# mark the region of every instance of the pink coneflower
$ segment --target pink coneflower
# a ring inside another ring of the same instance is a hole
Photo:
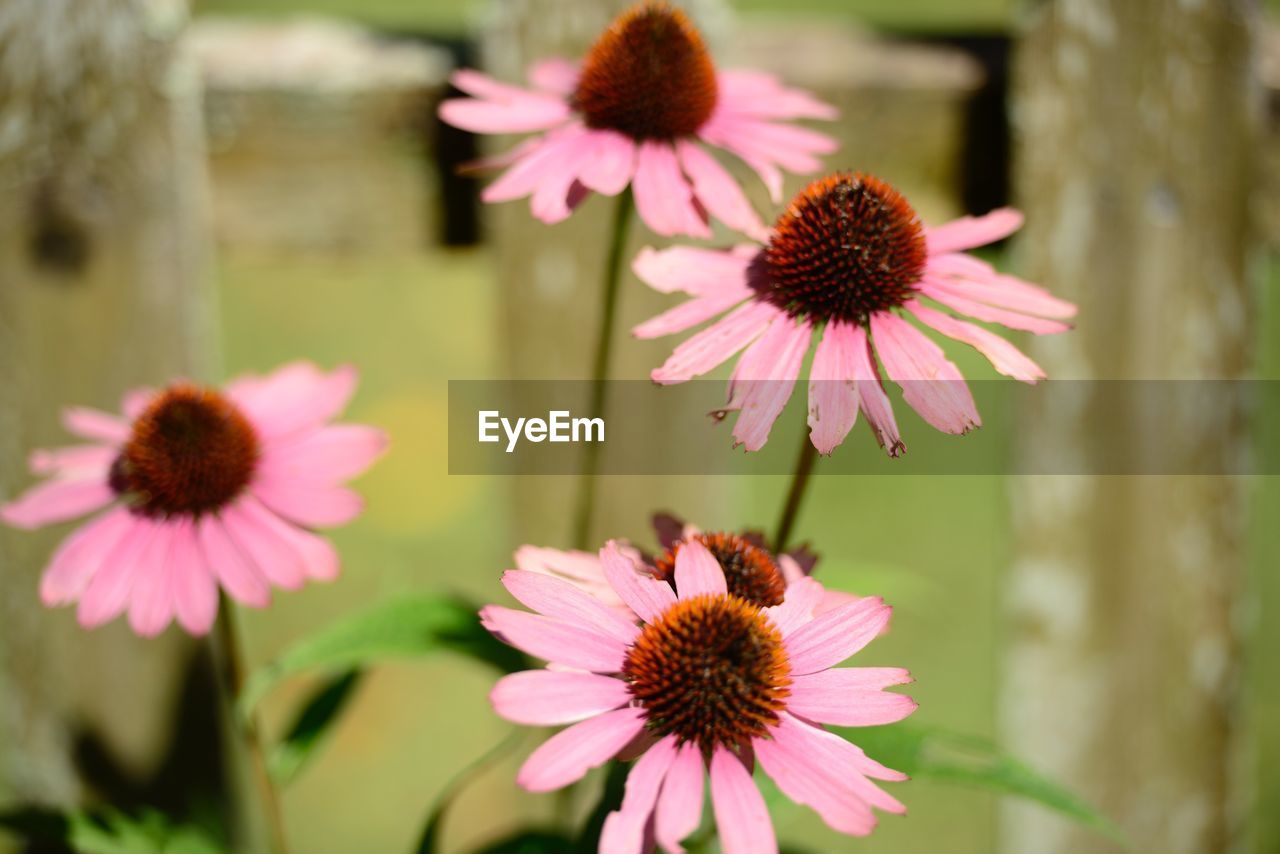
[[[217,614],[218,584],[235,600],[258,608],[270,603],[272,585],[296,590],[308,579],[333,580],[340,566],[331,543],[308,529],[345,524],[362,511],[362,499],[341,483],[365,470],[386,447],[385,434],[371,427],[326,424],[344,409],[357,383],[355,369],[342,367],[328,374],[307,363],[294,363],[264,377],[243,377],[220,391],[181,382],[160,391],[138,390],[124,396],[123,417],[85,408],[68,409],[63,416],[66,429],[92,443],[33,453],[30,463],[33,473],[51,477],[0,509],[0,518],[13,526],[35,528],[107,509],[66,539],[52,557],[41,581],[40,596],[48,607],[78,602],[78,621],[87,628],[101,625],[128,611],[130,625],[139,635],[154,636],[174,620],[195,635],[207,633]]]
[[[899,813],[906,809],[867,778],[902,781],[905,776],[869,759],[859,748],[821,726],[883,725],[903,719],[917,707],[910,698],[883,689],[910,681],[907,671],[896,668],[833,668],[866,645],[888,622],[891,610],[877,598],[862,599],[814,616],[824,592],[816,581],[805,578],[787,588],[784,602],[764,608],[733,593],[721,565],[700,542],[688,539],[676,553],[673,584],[646,576],[618,544],[611,542],[599,553],[606,577],[615,594],[640,621],[639,625],[566,581],[517,569],[504,574],[504,586],[534,613],[488,605],[481,614],[484,625],[507,643],[551,663],[547,669],[516,673],[500,679],[491,696],[496,712],[511,721],[538,726],[573,724],[541,745],[520,768],[516,781],[530,791],[552,791],[577,781],[589,770],[616,757],[639,757],[630,771],[621,809],[608,815],[599,844],[600,852],[642,852],[654,840],[667,852],[682,852],[680,842],[700,824],[705,774],[709,775],[712,805],[723,850],[735,854],[777,851],[777,844],[764,801],[751,776],[757,762],[787,796],[814,809],[836,831],[857,836],[869,833],[877,823],[872,807]]]
[[[728,411],[740,410],[733,432],[735,443],[758,451],[790,396],[815,330],[821,333],[810,371],[809,404],[810,439],[819,452],[828,454],[847,436],[861,408],[881,445],[894,457],[904,448],[876,363],[876,355],[891,380],[902,386],[905,400],[930,424],[946,433],[963,434],[981,423],[963,376],[938,345],[904,317],[908,315],[939,333],[976,347],[1001,373],[1031,384],[1046,376],[1040,367],[1007,341],[987,329],[926,304],[926,300],[976,319],[1041,334],[1065,331],[1077,307],[962,252],[1005,237],[1020,227],[1022,215],[1008,208],[926,229],[905,199],[887,183],[863,174],[840,173],[811,182],[782,213],[763,246],[745,245],[726,250],[679,247],[662,251],[642,250],[632,266],[638,276],[660,292],[685,291],[694,298],[638,326],[633,334],[646,339],[683,331],[731,309],[730,313],[678,346],[651,378],[662,384],[680,383],[711,370],[745,349],[730,379]]]
[[[618,17],[578,65],[559,58],[538,62],[528,72],[534,91],[506,85],[469,69],[453,74],[454,85],[474,98],[445,100],[439,114],[448,123],[476,133],[544,132],[497,161],[512,166],[482,193],[484,201],[497,202],[530,196],[533,214],[546,223],[563,221],[591,190],[612,197],[631,185],[639,215],[654,232],[709,237],[708,214],[742,233],[760,235],[764,227],[733,177],[703,148],[704,144],[734,153],[761,177],[775,201],[780,201],[783,169],[803,174],[821,168],[815,156],[835,151],[836,143],[827,136],[783,122],[799,118],[833,119],[836,111],[805,93],[783,87],[770,75],[752,71],[717,71],[700,35],[684,13],[663,3],[644,3]]]

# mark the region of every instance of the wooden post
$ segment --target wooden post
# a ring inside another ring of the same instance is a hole
[[[1019,155],[1016,185],[1028,222],[1020,241],[1020,272],[1081,305],[1076,331],[1031,345],[1055,383],[1082,380],[1234,379],[1248,376],[1254,337],[1248,275],[1256,238],[1250,216],[1258,110],[1251,68],[1256,11],[1248,0],[1194,3],[1171,0],[1064,0],[1037,5],[1017,58],[1013,116]],[[1023,477],[1014,482],[1020,549],[1007,588],[1011,620],[1002,709],[1005,738],[1013,752],[1070,786],[1121,824],[1135,851],[1184,852],[1229,851],[1239,844],[1237,766],[1240,758],[1238,597],[1245,568],[1247,481],[1225,477]],[[1024,461],[1094,467],[1114,453],[1108,423],[1162,437],[1171,428],[1154,420],[1132,393],[1102,396],[1091,386],[1087,394],[1039,393],[1020,428]],[[1039,810],[1009,803],[1003,814],[1003,850],[1021,853],[1113,850],[1097,838]],[[1182,420],[1175,443],[1187,460],[1232,460],[1248,451],[1248,423],[1242,409]]]
[[[180,2],[122,0],[7,0],[0,9],[0,496],[8,499],[31,483],[24,461],[30,448],[75,442],[57,425],[61,406],[77,403],[117,410],[122,391],[182,374],[202,376],[209,365],[202,137],[197,79],[175,49],[185,12]],[[157,640],[139,640],[121,623],[90,633],[77,627],[73,611],[47,611],[38,603],[38,574],[67,527],[40,533],[0,530],[0,800],[67,804],[78,799],[82,787],[70,751],[79,733],[94,732],[128,772],[144,776],[152,770],[167,739],[178,687],[194,643],[176,630]]]

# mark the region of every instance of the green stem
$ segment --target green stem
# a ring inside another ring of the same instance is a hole
[[[779,555],[786,549],[796,521],[817,456],[817,452],[810,438],[808,430],[801,430],[801,447],[795,464],[787,497],[778,524],[774,541],[774,552]]]
[[[250,764],[250,770],[270,836],[271,850],[276,854],[287,854],[288,850],[278,795],[272,781],[253,711],[240,712],[239,704],[247,676],[247,661],[230,600],[225,594],[220,594],[215,641],[220,646],[221,659],[217,664],[229,706],[232,726],[238,736]]]
[[[623,266],[624,253],[631,215],[634,207],[631,190],[627,187],[616,201],[606,261],[601,313],[592,371],[592,381],[588,411],[588,418],[603,418],[607,402],[607,381]],[[595,507],[595,488],[602,443],[591,442],[585,445],[573,534],[573,546],[578,549],[587,549],[592,544],[590,539]]]

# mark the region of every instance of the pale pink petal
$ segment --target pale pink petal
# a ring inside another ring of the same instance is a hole
[[[120,452],[117,448],[101,445],[76,445],[53,449],[38,449],[32,452],[29,458],[29,468],[32,473],[38,475],[57,475],[69,479],[84,479],[96,476],[101,480],[106,481],[111,466]]]
[[[145,553],[154,539],[157,539],[162,526],[146,517],[130,514],[131,524],[116,541],[114,547],[102,555],[99,567],[89,580],[79,601],[76,618],[83,627],[92,628],[110,621],[121,614],[127,605]]]
[[[601,673],[612,673],[620,671],[627,648],[621,641],[577,623],[497,606],[489,605],[481,611],[482,622],[486,628],[507,643],[529,654],[563,666]]]
[[[527,71],[528,80],[537,88],[563,96],[572,95],[576,90],[580,73],[579,65],[566,59],[554,57],[532,62]]]
[[[245,496],[220,511],[222,528],[244,557],[252,564],[258,574],[275,586],[291,590],[300,588],[306,580],[306,570],[291,541],[281,534],[281,521],[251,497]]]
[[[967,216],[936,227],[926,229],[926,243],[929,254],[934,255],[982,246],[1007,237],[1021,227],[1024,218],[1020,212],[1011,208],[1001,208],[979,217]]]
[[[761,248],[753,244],[742,244],[729,251],[696,247],[678,246],[660,250],[645,246],[634,258],[631,268],[637,277],[654,289],[663,293],[685,292],[697,296],[713,295],[747,286],[749,269],[761,253]]]
[[[941,348],[908,322],[890,312],[876,312],[871,315],[871,329],[875,348],[890,378],[902,387],[904,399],[930,424],[943,432],[961,435],[982,424],[971,394],[958,368],[946,357]]]
[[[500,81],[474,69],[464,68],[453,71],[449,77],[449,82],[457,89],[469,95],[486,100],[495,101],[515,100],[532,94],[527,89]]]
[[[628,704],[631,698],[626,682],[618,678],[590,673],[543,670],[530,670],[507,675],[498,681],[490,694],[490,700],[497,714],[512,722],[534,726],[547,726],[574,723]]]
[[[626,607],[606,579],[598,554],[594,552],[564,551],[527,545],[519,548],[515,554],[515,561],[518,568],[525,571],[541,573],[566,580],[589,593],[609,607],[625,609],[629,613],[630,609]]]
[[[547,154],[538,182],[531,195],[531,211],[538,220],[548,224],[554,224],[567,219],[581,198],[574,199],[572,191],[580,173],[593,153],[594,132],[576,125],[567,129],[548,145],[552,148]]]
[[[768,328],[773,320],[785,316],[781,311],[767,303],[754,300],[743,305],[709,327],[697,333],[677,346],[663,365],[651,372],[651,377],[656,383],[667,384],[683,382],[714,369],[751,343]]]
[[[643,709],[633,707],[615,710],[579,723],[558,733],[538,748],[526,761],[517,774],[517,783],[527,790],[535,792],[552,791],[581,779],[589,770],[602,764],[612,758],[643,729]]]
[[[292,481],[286,478],[261,476],[250,486],[250,492],[264,504],[280,515],[299,525],[310,527],[332,527],[344,525],[359,516],[364,508],[364,499],[357,493],[345,487],[340,486]]]
[[[610,636],[625,644],[633,643],[639,631],[637,626],[589,594],[567,581],[544,574],[512,569],[503,574],[502,583],[513,597],[532,610],[543,615],[577,623]]]
[[[790,712],[815,722],[843,726],[873,726],[894,723],[905,718],[917,708],[917,704],[908,696],[883,690],[885,686],[901,684],[912,681],[907,671],[899,668],[839,668],[793,677],[787,707]]]
[[[619,810],[610,813],[606,818],[599,841],[599,851],[620,854],[640,854],[652,849],[647,843],[648,828],[661,787],[676,755],[675,736],[669,736],[655,743],[633,766],[627,776],[624,797]]]
[[[979,320],[1001,324],[1009,328],[1040,334],[1055,334],[1071,330],[1070,325],[1060,321],[1030,315],[993,306],[964,295],[958,283],[939,279],[927,278],[917,286],[920,293],[958,312]]]
[[[593,129],[589,131],[585,147],[578,165],[578,178],[585,187],[606,196],[614,196],[623,191],[631,181],[635,173],[637,153],[636,145],[629,137],[612,130]]]
[[[693,298],[633,328],[632,333],[636,338],[644,340],[682,332],[707,320],[733,307],[740,302],[752,296],[753,292],[747,285],[743,284],[734,287],[726,288],[721,292],[711,295]]]
[[[784,638],[812,619],[815,610],[822,600],[825,592],[823,586],[812,578],[805,577],[789,584],[784,595],[784,601],[780,605],[765,608],[764,612],[775,625]]]
[[[531,132],[545,130],[560,124],[570,117],[570,107],[561,100],[530,94],[523,99],[500,103],[467,98],[445,100],[440,106],[439,117],[448,124],[475,133],[487,133],[494,134]]]
[[[609,541],[600,552],[600,557],[605,574],[610,584],[623,601],[645,622],[653,622],[676,602],[676,596],[670,585],[653,577],[641,574],[634,560],[621,552],[616,541]]]
[[[550,175],[554,175],[563,165],[562,153],[565,140],[571,142],[583,134],[581,125],[574,125],[547,133],[544,137],[521,153],[512,166],[481,192],[481,199],[488,204],[512,200],[532,194]]]
[[[941,333],[956,340],[969,344],[979,350],[999,372],[1024,382],[1033,384],[1046,376],[1044,370],[1009,342],[988,330],[957,319],[911,300],[904,307],[922,322]]]
[[[807,321],[797,321],[780,314],[765,332],[743,355],[736,366],[729,384],[729,402],[726,408],[740,410],[732,431],[736,445],[741,444],[749,451],[756,451],[764,446],[774,423],[790,398],[812,336],[812,330]]]
[[[736,231],[761,241],[767,239],[768,230],[746,197],[738,183],[727,170],[697,144],[686,139],[676,141],[676,150],[681,167],[692,183],[694,196],[711,215]]]
[[[121,402],[122,410],[127,419],[131,421],[135,420],[144,412],[146,408],[156,397],[158,393],[154,388],[140,387],[128,391],[124,395]]]
[[[388,438],[385,432],[376,428],[360,425],[339,424],[323,427],[273,444],[266,450],[258,464],[257,473],[259,478],[300,483],[334,484],[361,475],[387,448]]]
[[[41,579],[40,592],[41,601],[47,606],[64,605],[79,598],[92,578],[127,532],[133,528],[135,521],[134,513],[123,507],[116,507],[82,526],[65,539],[54,553]]]
[[[730,115],[749,116],[764,118],[801,118],[834,119],[839,113],[834,107],[819,100],[805,91],[784,87],[774,75],[754,70],[731,69],[718,72],[718,96],[716,110]]]
[[[662,788],[655,810],[655,838],[668,854],[683,854],[682,840],[691,835],[700,826],[704,799],[704,764],[701,751],[695,743],[690,742],[679,747]]]
[[[670,143],[646,139],[639,144],[635,177],[632,183],[637,212],[646,225],[659,235],[667,236],[682,235],[709,238],[712,233],[694,206],[692,191],[681,172],[674,150]]]
[[[340,562],[336,548],[328,539],[320,535],[277,518],[275,522],[276,530],[280,538],[288,544],[296,556],[307,578],[315,581],[326,582],[332,581],[338,577],[340,570]]]
[[[791,125],[773,123],[726,115],[716,118],[700,129],[699,134],[706,141],[735,153],[749,163],[753,160],[773,164],[789,171],[801,174],[818,171],[822,165],[818,156],[833,153],[839,145],[832,137],[812,130]]]
[[[128,422],[118,416],[86,407],[71,407],[62,412],[63,427],[73,434],[85,438],[103,441],[122,446],[130,438],[131,428]]]
[[[862,326],[857,326],[852,329],[850,346],[853,360],[853,376],[858,385],[860,408],[865,415],[879,444],[886,450],[890,457],[897,457],[905,450],[891,405],[882,383],[871,349],[870,343]]]
[[[810,428],[810,439],[820,454],[829,454],[842,442],[854,425],[858,409],[858,386],[855,380],[854,354],[858,344],[852,325],[839,320],[826,325],[816,349],[810,372],[808,424]]]
[[[867,597],[815,617],[786,636],[784,640],[793,676],[813,673],[839,664],[863,648],[875,638],[891,618],[892,609],[877,597]]]
[[[191,635],[200,636],[207,634],[214,622],[218,606],[218,596],[215,578],[199,546],[195,523],[187,518],[176,523],[169,559],[169,568],[172,578],[175,615],[179,624]]]
[[[808,577],[808,573],[802,568],[796,559],[789,554],[777,555],[777,563],[787,584],[791,585],[803,579]]]
[[[717,747],[712,756],[710,766],[711,795],[717,830],[724,854],[777,854],[777,842],[766,805],[757,787],[739,758],[722,747]]]
[[[777,735],[779,730],[785,731],[787,740],[797,742],[801,752],[810,757],[821,767],[833,769],[852,769],[858,773],[847,775],[848,783],[855,788],[856,794],[872,806],[894,813],[902,813],[906,811],[903,805],[863,777],[896,782],[907,781],[908,775],[891,769],[869,758],[862,749],[844,738],[798,719],[782,711],[778,728],[771,733]]]
[[[140,552],[137,562],[133,569],[133,579],[128,598],[128,617],[131,628],[141,637],[155,637],[165,630],[174,617],[175,569],[173,558],[174,546],[182,520],[170,520],[156,525],[156,532],[147,548]]]
[[[1055,296],[1044,288],[1013,276],[998,272],[989,264],[977,258],[962,254],[951,254],[929,258],[925,273],[925,278],[953,290],[956,294],[1013,311],[1054,319],[1070,319],[1078,314],[1078,306]]]
[[[202,518],[198,526],[197,536],[205,562],[230,597],[242,604],[259,608],[268,606],[271,601],[270,585],[229,536],[222,521],[216,516],[209,515]]]
[[[680,599],[689,599],[697,596],[714,594],[723,595],[727,593],[727,586],[724,571],[717,560],[703,544],[693,539],[681,543],[677,548],[675,563],[675,585]]]
[[[247,377],[230,383],[226,390],[233,401],[243,408],[264,443],[269,443],[300,431],[320,426],[340,413],[346,406],[355,390],[358,380],[358,372],[348,364],[327,372],[308,362],[294,362],[263,378]]]
[[[98,476],[69,479],[54,479],[37,484],[15,500],[0,507],[0,520],[19,528],[30,529],[79,517],[102,508],[116,499],[116,494],[105,479]]]

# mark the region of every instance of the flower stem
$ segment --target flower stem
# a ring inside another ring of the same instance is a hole
[[[817,453],[807,430],[801,430],[801,446],[792,475],[789,491],[779,520],[774,541],[774,553],[779,554],[786,550],[817,457]]]
[[[287,854],[288,850],[278,795],[271,779],[259,732],[252,712],[241,713],[238,707],[247,676],[247,662],[230,600],[224,594],[220,594],[215,640],[222,658],[216,664],[229,706],[231,725],[239,739],[250,764],[250,770],[270,836],[271,850],[276,854]]]
[[[593,364],[591,389],[588,411],[589,419],[603,418],[607,402],[607,381],[623,266],[624,251],[634,204],[629,186],[618,196],[615,206],[605,268],[600,320]],[[573,546],[578,549],[589,548],[595,505],[595,485],[602,443],[590,442],[584,446],[583,468],[581,472],[573,533]]]

